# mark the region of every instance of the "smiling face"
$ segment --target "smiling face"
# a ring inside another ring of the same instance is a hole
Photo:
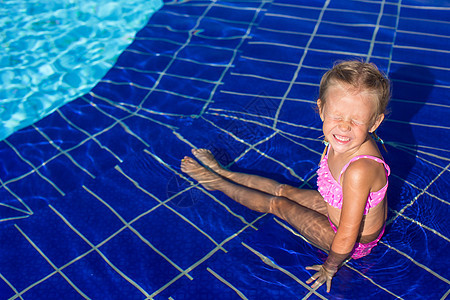
[[[323,131],[326,139],[336,153],[355,153],[367,139],[368,133],[376,130],[384,118],[383,114],[376,116],[377,107],[375,100],[378,95],[362,90],[356,90],[352,86],[341,83],[335,83],[329,86],[326,95],[326,101],[318,100],[320,116],[323,122]]]

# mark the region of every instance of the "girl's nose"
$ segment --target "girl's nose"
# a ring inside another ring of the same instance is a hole
[[[345,132],[350,130],[351,128],[349,123],[345,121],[341,121],[339,124],[339,129]]]

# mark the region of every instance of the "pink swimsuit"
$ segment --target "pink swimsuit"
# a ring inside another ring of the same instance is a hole
[[[365,155],[357,156],[351,159],[342,169],[339,176],[339,182],[334,179],[328,167],[328,150],[326,154],[320,162],[320,166],[317,172],[318,176],[317,184],[319,192],[327,203],[336,208],[342,209],[343,195],[342,188],[339,183],[342,175],[351,163],[362,158],[375,160],[375,161],[384,165],[386,172],[386,180],[390,173],[390,167],[381,159],[373,156]],[[356,243],[352,251],[352,258],[356,259],[368,255],[373,247],[375,247],[382,236],[385,228],[383,228],[376,240],[366,244]],[[384,199],[388,185],[388,180],[383,188],[376,192],[371,192],[368,197],[364,212],[365,216],[369,212],[370,208],[374,207],[380,203]],[[331,226],[334,231],[337,232],[336,226],[329,220]]]

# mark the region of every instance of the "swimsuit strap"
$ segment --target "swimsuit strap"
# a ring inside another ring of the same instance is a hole
[[[386,172],[386,176],[387,178],[390,174],[390,169],[388,165],[381,159],[377,157],[369,155],[360,155],[352,158],[342,169],[340,173],[339,180],[338,182],[340,183],[340,180],[343,174],[351,163],[362,158],[371,159],[379,163],[381,163],[384,165]]]

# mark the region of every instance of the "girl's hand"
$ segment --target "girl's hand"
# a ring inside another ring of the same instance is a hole
[[[333,277],[336,272],[331,271],[326,269],[323,265],[312,265],[314,266],[309,266],[305,268],[308,270],[313,270],[318,271],[305,282],[308,284],[312,283],[311,282],[315,281],[313,285],[310,287],[315,288],[321,285],[325,282],[326,282],[327,289],[327,293],[329,293],[331,288],[331,282]]]

